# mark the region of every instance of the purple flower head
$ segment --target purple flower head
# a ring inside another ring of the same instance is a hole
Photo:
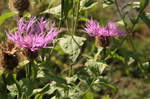
[[[52,48],[46,45],[51,42],[52,42],[55,37],[62,31],[58,29],[57,29],[53,23],[50,27],[49,24],[49,22],[44,20],[44,18],[36,19],[38,18],[34,17],[32,18],[28,21],[24,20],[26,19],[21,18],[18,23],[18,28],[16,32],[11,32],[7,33],[7,36],[9,40],[11,40],[19,45],[20,48],[26,48],[32,51],[36,51],[40,49],[41,48]]]
[[[87,20],[89,21],[87,22],[83,31],[89,34],[90,36],[94,36],[95,38],[95,36],[102,37],[112,37],[120,35],[126,35],[125,32],[126,31],[123,31],[119,30],[117,25],[115,23],[111,22],[108,23],[105,27],[101,27],[97,21],[90,19],[91,20]]]

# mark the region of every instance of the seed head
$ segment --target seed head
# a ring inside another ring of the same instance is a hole
[[[23,61],[27,59],[26,55],[24,55],[24,50],[22,49],[17,48],[17,45],[11,41],[5,41],[1,43],[0,46],[0,69],[1,69],[8,72],[13,72],[13,71],[18,69],[19,68],[21,67],[18,67],[18,64]]]
[[[19,60],[17,56],[17,52],[16,45],[12,42],[8,41],[6,42],[2,42],[0,45],[0,58],[1,56],[0,61],[0,67],[6,71],[13,71],[16,66],[17,68],[17,66],[19,62]]]

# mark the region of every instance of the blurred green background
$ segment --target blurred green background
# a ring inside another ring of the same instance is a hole
[[[108,64],[110,65],[106,71],[106,74],[112,84],[117,86],[118,90],[118,92],[113,95],[113,98],[110,98],[109,95],[113,93],[108,89],[104,88],[100,94],[97,94],[95,99],[145,99],[150,99],[150,46],[150,29],[146,24],[141,21],[138,24],[134,29],[133,34],[134,34],[132,39],[135,47],[134,51],[131,46],[126,40],[120,47],[120,42],[122,42],[118,39],[114,39],[112,45],[111,43],[112,50],[118,49],[115,51],[115,55],[111,52],[107,54],[112,54],[108,60]],[[84,16],[87,18],[93,17],[91,18],[98,20],[101,24],[105,24],[110,20],[119,22],[119,18],[120,18],[114,6],[111,6],[103,8],[104,5],[101,2],[101,0],[89,0],[89,5],[91,2],[98,1],[98,2],[97,6],[93,7],[94,8],[88,10],[83,13],[81,13],[81,20],[79,20],[79,26],[81,22],[81,26],[79,28],[83,27],[83,23],[82,16]],[[59,0],[32,0],[30,1],[34,1],[30,10],[31,14],[31,15],[35,15],[38,16],[41,12],[45,11],[49,8],[52,8],[57,6],[61,3],[60,2]],[[16,25],[16,16],[6,19],[4,23],[0,25],[0,41],[6,40],[5,33],[7,31],[12,29],[17,26]],[[53,55],[51,59],[52,63],[52,65],[54,65],[60,69],[64,69],[67,63],[64,63],[66,58],[66,56],[59,53],[56,54],[58,55]],[[8,6],[8,1],[6,0],[0,0],[0,16],[11,11]],[[58,17],[54,15],[50,14],[45,14],[43,15],[48,16],[49,20],[53,20],[58,21]],[[84,51],[90,55],[93,55],[95,49],[91,50],[91,46],[87,46],[89,47]],[[121,6],[125,5],[127,3],[132,0],[119,0]],[[130,16],[135,16],[136,12],[134,10],[130,12]],[[144,10],[148,13],[150,13],[150,5]],[[86,41],[86,43],[90,43],[89,45],[94,43],[94,39],[89,39],[91,40],[90,42]],[[143,65],[138,65],[140,60],[140,63]],[[0,17],[0,22],[2,19],[2,17]],[[55,50],[56,52],[59,48]],[[38,3],[34,4],[36,2]],[[143,67],[138,67],[141,66]]]

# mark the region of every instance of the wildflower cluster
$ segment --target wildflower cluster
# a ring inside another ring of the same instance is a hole
[[[102,37],[112,37],[120,35],[125,35],[125,32],[118,29],[118,27],[115,23],[111,22],[108,23],[105,27],[101,27],[97,21],[90,19],[92,20],[89,20],[85,26],[84,30],[83,31],[88,33],[90,36],[94,36],[95,38],[95,36]]]
[[[124,36],[122,35],[126,35],[125,32],[126,31],[119,30],[118,26],[114,23],[112,22],[108,22],[108,24],[104,27],[100,26],[98,22],[92,19],[91,20],[87,20],[89,21],[87,22],[83,31],[87,33],[91,36],[96,38],[96,47],[100,47],[100,46],[104,47],[104,48],[108,46],[110,42],[109,38],[112,37],[118,36],[120,35]]]
[[[49,22],[44,20],[44,18],[38,19],[37,19],[34,17],[30,19],[29,22],[26,22],[25,19],[21,18],[18,23],[18,30],[15,32],[11,32],[7,33],[7,36],[9,40],[11,40],[19,45],[20,48],[26,48],[32,51],[35,51],[40,49],[41,48],[51,48],[51,47],[46,45],[51,42],[52,42],[55,37],[62,31],[58,29],[58,27],[57,29],[53,23],[50,27],[49,24]]]

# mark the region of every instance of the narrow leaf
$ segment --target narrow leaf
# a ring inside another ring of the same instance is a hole
[[[15,15],[15,13],[11,12],[7,12],[9,13],[2,14],[0,17],[0,25],[2,25],[5,21],[7,19]]]

